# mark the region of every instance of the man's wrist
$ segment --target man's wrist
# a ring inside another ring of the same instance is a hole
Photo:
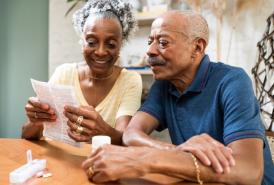
[[[146,148],[145,151],[146,151],[142,157],[140,157],[140,161],[138,163],[142,165],[140,166],[144,166],[144,172],[147,173],[157,173],[162,170],[158,168],[161,168],[161,158],[163,157],[160,152],[164,150],[160,150],[157,148],[150,148],[144,147]]]
[[[157,140],[158,144],[157,142],[155,146],[157,146],[155,148],[167,150],[175,149],[177,147],[175,145],[168,143],[162,142],[158,142]]]

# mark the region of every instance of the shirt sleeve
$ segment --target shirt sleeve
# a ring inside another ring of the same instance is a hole
[[[222,100],[224,115],[224,141],[226,145],[236,140],[247,138],[259,138],[264,139],[264,130],[262,122],[260,116],[260,112],[258,103],[253,91],[252,84],[250,79],[246,73],[241,69],[236,70],[224,77],[224,80],[222,88]]]
[[[163,130],[167,127],[166,124],[165,120],[164,103],[164,97],[163,92],[164,90],[163,85],[164,85],[162,81],[155,81],[150,89],[149,94],[146,100],[143,104],[139,110],[140,111],[145,112],[149,114],[158,120],[159,124],[158,128],[156,129],[159,131]]]
[[[136,113],[139,108],[141,103],[142,85],[142,81],[141,77],[138,73],[134,72],[130,72],[130,76],[126,77],[127,79],[124,81],[123,86],[127,87],[126,88],[124,92],[123,96],[121,99],[121,103],[120,103],[118,111],[116,115],[116,119],[121,116],[123,116],[127,115],[132,116]]]
[[[66,63],[57,67],[54,72],[49,81],[49,83],[54,84],[59,84],[64,85],[71,84],[71,82],[73,79],[73,72],[75,64],[73,63]]]

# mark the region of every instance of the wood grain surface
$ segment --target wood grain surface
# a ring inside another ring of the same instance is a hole
[[[81,169],[81,164],[86,158],[90,154],[91,146],[85,143],[82,148],[77,148],[55,141],[47,141],[43,140],[39,141],[30,141],[22,139],[0,139],[0,185],[9,185],[9,174],[10,172],[26,163],[26,151],[31,148],[34,159],[47,159],[47,171],[53,174],[52,176],[47,178],[40,178],[34,177],[23,184],[30,185],[90,185],[94,184],[87,179],[85,172]],[[115,182],[103,183],[107,185],[146,185],[165,184],[188,185],[195,185],[195,183],[182,182],[178,182],[178,179],[173,178],[157,174],[150,174],[142,178],[136,179],[125,179]],[[209,183],[204,185],[221,185],[219,184]]]

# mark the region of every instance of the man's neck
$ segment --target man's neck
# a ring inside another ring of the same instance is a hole
[[[181,93],[182,93],[190,86],[194,79],[196,75],[198,69],[201,62],[201,59],[200,61],[194,62],[193,63],[186,71],[183,71],[178,75],[169,81],[176,87],[176,89]]]
[[[188,87],[192,82],[195,76],[195,74],[192,75],[188,74],[190,75],[178,77],[173,79],[170,81],[176,88],[180,93],[183,93]]]

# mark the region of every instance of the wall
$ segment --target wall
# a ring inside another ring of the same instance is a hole
[[[42,80],[47,80],[48,68],[48,0],[0,0],[0,17],[1,21],[0,34],[0,49],[1,53],[0,58],[0,93],[0,137],[20,137],[22,124],[26,121],[24,107],[27,101],[28,97],[34,95],[30,82],[30,78]]]
[[[0,136],[3,136],[4,132],[3,126],[2,126],[5,120],[5,116],[4,116],[3,112],[5,109],[6,102],[6,98],[3,96],[6,95],[6,88],[4,88],[4,81],[6,78],[6,55],[7,41],[6,37],[7,33],[6,29],[7,21],[4,21],[4,17],[6,14],[6,8],[7,1],[3,0],[0,0],[1,5],[0,8],[0,20],[1,24],[0,31],[0,41],[1,39],[0,46],[0,85],[1,83],[0,90]]]
[[[70,8],[71,4],[66,2],[66,0],[50,0],[49,3],[49,74],[51,75],[56,67],[61,64],[67,62],[78,62],[82,60],[82,57],[80,45],[78,43],[79,39],[74,30],[72,24],[72,13],[65,16],[66,11]],[[75,9],[79,9],[78,5]]]
[[[246,3],[246,6],[242,6],[235,14],[235,5],[237,1],[233,1],[227,0],[227,8],[223,13],[223,23],[220,31],[218,31],[221,35],[221,61],[225,63],[241,67],[245,69],[247,73],[251,76],[251,69],[255,64],[257,57],[257,49],[256,44],[262,37],[262,35],[266,26],[266,19],[272,12],[274,8],[274,4],[273,0],[257,0],[241,1]],[[72,5],[63,0],[50,0],[50,41],[49,70],[51,74],[58,65],[65,62],[77,62],[82,59],[78,38],[73,30],[71,18],[73,13],[70,13],[66,18],[64,15],[66,11]],[[145,53],[147,41],[147,36],[149,32],[149,27],[142,27],[137,33],[135,38],[130,41],[130,43],[125,46],[121,54],[123,60],[122,63],[128,60],[128,55],[144,55]],[[216,53],[216,35],[217,31],[216,26],[216,20],[213,11],[210,11],[210,8],[206,7],[202,11],[202,13],[208,21],[210,30],[210,39],[207,51],[210,55],[212,60],[217,60]]]
[[[274,0],[263,0],[233,1],[227,0],[227,5],[228,9],[224,11],[223,19],[220,32],[221,36],[221,61],[228,64],[235,66],[242,67],[250,76],[253,79],[251,72],[251,70],[254,66],[257,60],[258,49],[257,48],[257,42],[261,40],[266,27],[266,20],[274,10]],[[204,11],[203,14],[207,19],[209,23],[210,33],[210,43],[207,50],[213,60],[216,60],[216,35],[217,33],[215,16],[213,16],[212,12]],[[243,2],[243,4],[237,8],[235,7],[236,2]]]

